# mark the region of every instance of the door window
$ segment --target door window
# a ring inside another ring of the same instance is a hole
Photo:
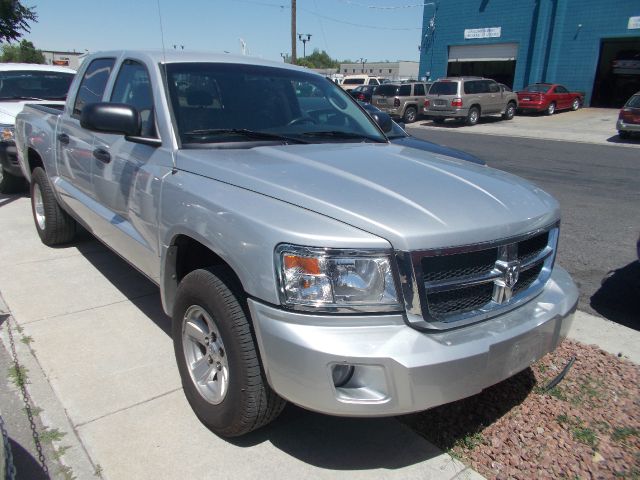
[[[500,92],[500,88],[498,84],[494,82],[487,82],[488,84],[489,92],[492,93],[496,93]]]
[[[406,85],[401,85],[399,91],[399,96],[410,96],[411,94],[411,85],[405,84]]]
[[[112,93],[110,101],[114,103],[122,103],[135,107],[141,118],[141,135],[147,137],[155,137],[156,135],[154,116],[154,106],[152,89],[148,72],[145,66],[138,62],[133,60],[125,60],[122,65],[118,74]]]
[[[370,79],[370,82],[368,82],[372,85],[379,85],[379,83],[377,79]]]
[[[558,85],[560,86],[556,86],[555,91],[555,93],[560,93],[560,94],[564,93],[568,93],[568,91],[565,87]]]
[[[101,101],[105,87],[114,65],[115,59],[112,58],[94,59],[85,72],[79,87],[73,110],[73,115],[79,117],[85,105]]]
[[[414,87],[414,95],[417,96],[424,96],[425,94],[425,89],[423,84],[415,84]]]

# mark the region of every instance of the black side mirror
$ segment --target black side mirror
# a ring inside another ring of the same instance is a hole
[[[383,112],[370,112],[372,117],[384,133],[389,133],[392,129],[392,121],[391,117],[387,114]]]
[[[80,120],[81,127],[97,132],[120,134],[127,136],[139,136],[141,129],[141,121],[140,116],[135,108],[130,105],[113,103],[92,103],[84,106]]]

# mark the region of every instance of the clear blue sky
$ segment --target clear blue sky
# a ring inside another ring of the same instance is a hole
[[[423,10],[423,0],[297,0],[297,32],[313,34],[307,46],[308,54],[317,48],[340,60],[366,58],[368,62],[390,60],[418,60]],[[188,50],[240,52],[240,37],[246,42],[249,54],[278,61],[282,52],[290,53],[290,0],[160,0],[166,48],[173,48],[173,44],[182,45]],[[23,5],[35,7],[40,21],[31,25],[31,32],[24,36],[38,48],[46,50],[91,51],[126,48],[139,49],[160,49],[161,43],[157,0],[23,0]],[[302,43],[298,42],[298,55],[302,56]]]

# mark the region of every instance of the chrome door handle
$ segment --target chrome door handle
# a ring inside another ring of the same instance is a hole
[[[111,159],[110,153],[102,148],[98,148],[93,151],[93,156],[98,160],[104,163],[110,163]]]

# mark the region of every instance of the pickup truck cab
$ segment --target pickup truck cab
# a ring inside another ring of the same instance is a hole
[[[418,411],[469,396],[520,371],[557,346],[568,330],[577,301],[577,290],[568,273],[554,263],[560,226],[559,205],[551,196],[517,177],[463,160],[390,143],[381,128],[341,87],[306,69],[242,56],[121,51],[92,54],[86,59],[74,80],[63,113],[47,107],[29,106],[17,117],[16,136],[21,169],[30,181],[34,225],[45,245],[71,242],[78,222],[159,286],[164,310],[171,316],[175,354],[186,397],[202,422],[221,436],[240,436],[275,419],[287,400],[311,410],[342,416],[386,416]]]

